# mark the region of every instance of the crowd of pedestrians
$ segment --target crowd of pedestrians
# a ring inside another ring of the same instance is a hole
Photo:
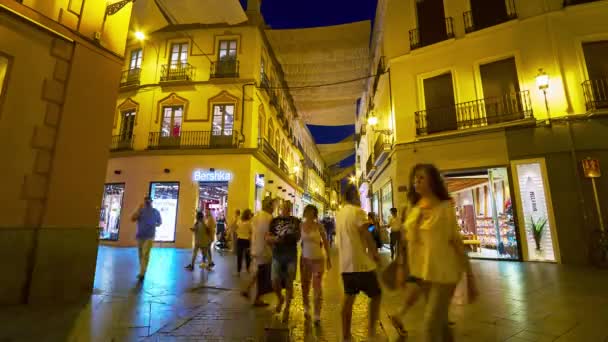
[[[343,341],[351,341],[351,327],[353,304],[360,292],[369,298],[368,333],[372,340],[376,337],[382,294],[381,281],[390,289],[404,291],[403,302],[398,311],[390,313],[390,320],[400,335],[407,336],[407,330],[403,323],[403,318],[417,301],[424,297],[423,341],[452,341],[448,310],[458,283],[465,279],[468,300],[473,300],[477,295],[474,278],[457,225],[455,213],[448,190],[437,168],[429,164],[415,165],[411,172],[406,203],[402,204],[401,210],[392,207],[387,225],[381,225],[377,216],[362,209],[358,190],[353,184],[344,190],[343,204],[337,212],[334,219],[326,216],[320,221],[318,209],[312,205],[305,206],[302,219],[293,216],[292,202],[283,201],[278,209],[276,200],[267,198],[262,201],[262,210],[254,214],[250,209],[238,210],[222,235],[235,251],[238,276],[245,270],[250,276],[241,294],[249,299],[252,288],[256,288],[253,305],[257,307],[269,306],[261,299],[264,294],[274,291],[276,298],[275,312],[288,322],[294,292],[294,281],[299,268],[305,318],[320,324],[323,295],[323,274],[332,267],[330,251],[335,241],[344,292],[341,314]],[[144,279],[155,230],[161,223],[160,215],[149,198],[145,198],[144,203],[132,218],[137,224],[137,234],[140,262],[139,280]],[[191,263],[185,267],[193,271],[198,253],[202,254],[201,268],[211,269],[213,265],[211,246],[216,236],[216,223],[208,210],[205,214],[198,212],[192,229],[194,239]],[[390,232],[390,265],[382,265],[379,250],[389,238],[382,238],[382,229]],[[313,296],[312,306],[309,299],[312,286]]]

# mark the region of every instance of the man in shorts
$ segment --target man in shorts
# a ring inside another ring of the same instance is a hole
[[[370,223],[366,214],[360,207],[359,193],[355,186],[350,185],[345,191],[345,204],[336,214],[336,241],[339,251],[339,257],[345,295],[342,311],[343,335],[343,340],[350,342],[352,338],[351,333],[352,310],[356,295],[360,292],[365,293],[370,300],[369,307],[369,318],[368,335],[373,340],[376,336],[376,327],[379,317],[381,291],[376,274],[376,269],[379,257],[375,243],[368,229]]]
[[[293,282],[296,276],[297,264],[297,244],[300,239],[300,221],[298,218],[291,216],[292,209],[292,205],[290,201],[285,201],[282,206],[280,216],[275,218],[271,221],[269,231],[266,237],[266,241],[273,246],[272,269],[272,278],[273,288],[277,296],[278,302],[275,312],[280,313],[283,309],[283,304],[285,304],[283,315],[283,321],[287,321],[289,317],[289,312],[291,301],[293,298]],[[282,287],[286,288],[286,299],[282,294]]]

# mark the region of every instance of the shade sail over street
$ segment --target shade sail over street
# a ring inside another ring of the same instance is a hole
[[[340,25],[303,29],[265,30],[277,58],[281,64],[298,112],[306,124],[320,126],[337,126],[354,125],[357,108],[357,102],[364,90],[366,79],[369,75],[369,43],[371,28],[370,20]],[[354,143],[352,137],[338,141],[321,141],[315,136],[322,156],[328,165],[336,164],[353,153]]]

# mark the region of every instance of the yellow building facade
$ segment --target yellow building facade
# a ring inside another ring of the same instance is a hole
[[[301,215],[305,204],[316,204],[322,214],[328,203],[323,161],[306,126],[299,117],[284,81],[281,67],[274,57],[263,30],[254,19],[260,13],[250,12],[251,20],[237,25],[169,25],[138,40],[134,35],[127,45],[119,96],[115,107],[110,160],[107,167],[105,193],[100,214],[101,237],[108,245],[135,246],[135,224],[129,220],[147,195],[152,196],[156,207],[161,211],[164,223],[157,231],[156,241],[163,246],[190,247],[192,242],[191,228],[197,210],[209,207],[218,221],[232,221],[236,210],[260,210],[262,199],[267,196],[295,203],[294,215]]]
[[[572,263],[587,263],[590,253],[588,239],[599,223],[590,180],[584,177],[581,165],[582,159],[608,160],[608,146],[605,139],[608,79],[608,65],[605,58],[608,48],[608,26],[604,23],[608,10],[608,1],[583,1],[499,0],[495,1],[453,0],[398,1],[386,0],[379,3],[373,39],[374,52],[372,68],[376,75],[369,83],[358,119],[358,169],[362,182],[360,190],[369,210],[377,212],[386,220],[388,209],[405,205],[409,171],[416,163],[433,163],[442,171],[455,202],[461,230],[474,256],[494,259],[525,260]],[[532,232],[539,223],[545,222],[538,237]],[[599,191],[599,201],[605,203],[608,193]],[[597,179],[598,184],[608,185],[605,177]]]
[[[0,285],[0,304],[9,304],[80,300],[91,294],[97,253],[98,206],[101,199],[104,175],[108,154],[107,147],[113,118],[106,114],[114,108],[117,94],[115,85],[119,80],[132,5],[131,1],[1,0],[0,8],[0,128],[4,133],[0,135],[0,153],[5,161],[0,169],[2,196],[0,203],[0,246],[11,258],[0,262],[7,273]]]

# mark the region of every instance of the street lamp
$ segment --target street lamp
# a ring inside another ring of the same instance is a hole
[[[145,33],[144,33],[140,31],[136,31],[134,34],[135,38],[140,41],[144,41],[146,38],[146,37]]]
[[[349,180],[351,184],[356,184],[356,178],[354,175],[350,177],[349,176]]]
[[[370,127],[372,127],[372,131],[378,133],[380,133],[388,135],[392,134],[392,130],[388,129],[375,129],[375,127],[378,123],[378,119],[373,112],[369,118],[368,118],[367,122]]]
[[[293,168],[294,173],[297,173],[295,174],[299,173],[300,169],[301,168],[297,165],[296,164]]]
[[[551,116],[547,96],[547,90],[549,87],[549,77],[547,73],[541,68],[540,68],[538,73],[536,77],[536,84],[539,90],[543,92],[546,110],[547,114],[547,118],[546,123],[548,124],[550,121]]]

